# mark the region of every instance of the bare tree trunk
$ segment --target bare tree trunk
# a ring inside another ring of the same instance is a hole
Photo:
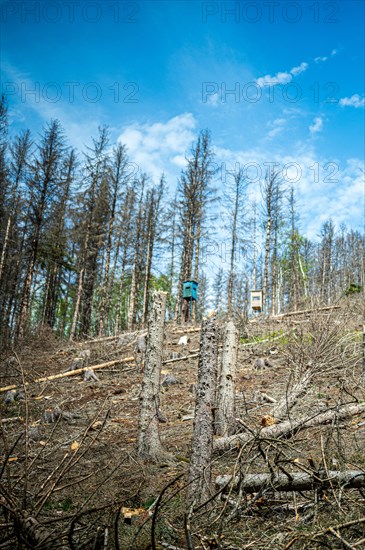
[[[82,259],[82,263],[79,275],[78,282],[75,305],[72,323],[69,337],[69,341],[73,340],[76,334],[77,321],[78,319],[80,309],[81,299],[83,291],[84,280],[86,257],[88,248],[89,238],[89,225],[88,225],[85,238],[84,249],[84,253]]]
[[[137,276],[139,247],[136,245],[133,263],[132,274],[130,294],[130,301],[128,315],[128,329],[132,331],[133,327],[135,318],[135,310],[137,295]]]
[[[6,229],[1,257],[0,262],[0,280],[1,282],[2,274],[3,270],[5,261],[6,253],[8,245],[12,217],[11,213],[10,215],[9,213]]]
[[[75,307],[73,317],[69,338],[70,343],[74,338],[76,333],[76,329],[77,323],[80,307],[81,299],[83,288],[84,266],[83,266],[80,271],[79,276],[77,292],[76,297]]]
[[[215,416],[215,434],[223,436],[232,435],[235,431],[235,388],[236,368],[238,349],[238,332],[232,320],[225,326],[222,361],[222,366],[219,378],[219,382],[217,394],[217,408]]]
[[[147,251],[146,265],[144,283],[143,303],[142,320],[143,325],[145,326],[147,321],[148,311],[148,300],[149,286],[151,274],[152,257],[153,245],[153,238],[152,231],[150,227],[148,234]]]
[[[209,498],[211,481],[211,463],[213,447],[213,410],[216,385],[217,355],[217,333],[215,319],[211,318],[202,322],[198,376],[198,383],[194,419],[192,441],[192,451],[190,462],[188,496],[188,501],[190,506],[194,504],[199,505]]]
[[[256,202],[254,202],[253,207],[253,260],[253,272],[252,277],[253,283],[253,289],[257,289],[257,252],[256,245],[257,247],[256,239],[257,241],[256,234]]]
[[[159,405],[160,377],[163,349],[164,328],[167,292],[155,292],[153,296],[153,302],[149,318],[148,329],[148,336],[145,365],[141,393],[141,402],[137,443],[137,452],[140,457],[149,460],[157,461],[165,455],[160,441],[159,432]]]
[[[30,262],[28,266],[22,297],[21,304],[18,329],[18,336],[23,337],[28,321],[29,311],[31,300],[31,290],[32,284],[35,268],[35,263],[38,245],[38,241],[34,245]]]
[[[112,218],[109,224],[109,229],[108,234],[106,256],[104,272],[104,275],[101,292],[100,312],[99,327],[99,336],[105,335],[105,317],[106,309],[107,295],[109,283],[109,277],[110,263],[112,244],[112,238],[114,223],[114,218]]]
[[[263,283],[263,310],[266,311],[267,296],[268,284],[269,260],[270,251],[271,229],[271,219],[269,216],[267,220],[266,231],[265,256],[264,272]]]
[[[234,268],[235,252],[237,237],[237,223],[238,205],[239,197],[237,189],[236,196],[233,223],[231,242],[231,251],[230,266],[228,287],[227,306],[227,311],[228,315],[232,315],[232,304],[233,290]]]
[[[126,261],[127,245],[125,245],[125,249],[123,257],[122,266],[122,270],[119,283],[118,296],[118,298],[116,310],[115,327],[115,332],[114,330],[115,335],[118,335],[120,324],[121,310],[120,312],[122,299],[123,291],[123,287]]]

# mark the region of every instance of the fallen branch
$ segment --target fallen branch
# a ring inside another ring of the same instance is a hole
[[[304,394],[305,394],[312,378],[313,373],[313,369],[308,369],[304,374],[298,381],[294,383],[288,392],[273,408],[270,414],[275,418],[279,420],[286,416],[289,411],[293,408],[299,398]]]
[[[257,345],[268,342],[269,341],[274,341],[279,339],[285,336],[290,333],[290,331],[281,334],[274,337],[269,337],[265,339],[261,340],[262,339],[251,342],[246,343],[239,346],[240,348]]]
[[[104,337],[90,340],[88,340],[81,342],[83,345],[88,344],[92,344],[99,343],[116,340],[122,336],[123,335],[119,335],[115,336]]]
[[[280,319],[285,317],[298,315],[305,314],[315,313],[319,311],[327,311],[335,309],[340,309],[340,305],[336,305],[332,306],[328,306],[319,308],[312,309],[302,310],[275,315],[270,317],[272,319]]]
[[[365,403],[357,404],[344,405],[333,410],[328,410],[324,413],[320,413],[315,416],[307,417],[301,417],[295,420],[290,420],[266,427],[257,432],[256,437],[251,434],[236,434],[232,436],[217,438],[214,442],[214,451],[219,453],[236,449],[246,443],[250,441],[255,437],[258,439],[276,438],[293,435],[297,431],[301,429],[305,429],[316,426],[327,424],[335,420],[338,420],[357,415],[365,411]]]
[[[195,353],[188,355],[177,358],[166,360],[162,362],[162,364],[166,364],[185,360],[191,358],[195,358],[199,356],[199,353]]]
[[[287,474],[283,473],[279,473],[273,477],[272,474],[247,474],[243,476],[235,476],[227,475],[217,476],[215,482],[217,489],[222,489],[225,487],[230,490],[234,490],[239,488],[246,493],[252,493],[260,491],[266,487],[274,489],[276,491],[305,491],[320,487],[325,488],[337,485],[347,489],[354,488],[360,488],[365,486],[365,472],[358,470],[342,471],[330,471],[313,474],[303,473],[305,472],[295,473],[291,472]]]
[[[10,417],[8,418],[2,418],[1,421],[3,424],[10,423],[18,421],[23,421],[23,418],[21,417]]]
[[[34,384],[73,376],[84,372],[89,369],[97,370],[109,367],[123,362],[127,362],[134,361],[134,357],[127,357],[107,362],[78,369],[44,377],[39,378],[29,382],[24,383],[25,386],[29,386],[30,384]],[[0,393],[18,388],[20,385],[11,385],[4,387],[0,388]]]
[[[199,327],[191,328],[192,329],[187,329],[171,330],[171,333],[176,334],[184,334],[191,333],[200,332],[201,329],[200,326]]]

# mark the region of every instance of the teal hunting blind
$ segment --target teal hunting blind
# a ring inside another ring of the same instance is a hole
[[[262,310],[262,301],[263,303],[262,296],[262,290],[251,290],[251,308],[255,311],[261,312]]]
[[[195,280],[183,281],[183,291],[181,309],[182,318],[183,322],[188,322],[192,318],[193,310],[193,303],[194,307],[197,300],[197,294],[198,284]]]
[[[187,281],[183,282],[183,298],[188,300],[192,300],[196,301],[197,299],[197,294],[198,284],[196,281],[190,280],[192,281]]]

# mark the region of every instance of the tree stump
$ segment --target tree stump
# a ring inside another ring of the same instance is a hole
[[[188,495],[188,506],[199,505],[209,498],[211,486],[211,463],[213,448],[213,413],[217,371],[217,332],[215,318],[204,320],[202,326],[200,345],[200,351],[198,373],[198,382],[196,392],[196,397],[192,441],[192,451],[190,461]]]
[[[235,431],[235,389],[236,369],[238,349],[238,332],[233,322],[229,321],[226,326],[224,332],[224,336],[221,373],[220,371],[217,395],[217,406],[215,416],[215,434],[223,436],[232,435]]]
[[[146,356],[143,380],[141,390],[139,424],[137,442],[137,453],[141,458],[158,462],[165,455],[160,441],[159,430],[160,377],[162,361],[164,329],[167,292],[155,292],[153,296],[153,302],[149,318]]]

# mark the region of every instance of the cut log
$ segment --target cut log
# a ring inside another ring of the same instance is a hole
[[[365,411],[365,403],[360,404],[351,404],[340,406],[334,410],[329,410],[311,417],[301,417],[295,420],[287,421],[261,429],[256,435],[248,434],[238,434],[231,436],[217,438],[214,442],[214,451],[218,453],[237,449],[254,438],[261,439],[273,439],[292,435],[297,431],[315,426],[327,424],[335,420],[339,420],[359,414]]]
[[[0,388],[0,393],[6,391],[16,389],[20,386],[28,386],[32,384],[40,383],[77,375],[82,373],[91,368],[94,370],[98,370],[119,364],[134,361],[134,357],[127,357],[95,365],[89,367],[85,367],[75,370],[39,378],[29,382],[25,382],[24,384],[13,385]]]
[[[312,490],[319,487],[324,488],[331,487],[335,485],[348,489],[365,487],[365,472],[358,470],[342,471],[324,471],[314,474],[310,474],[302,472],[288,473],[279,473],[274,476],[271,474],[247,474],[241,477],[228,475],[217,476],[215,481],[217,489],[222,489],[225,487],[230,490],[235,490],[239,488],[246,493],[255,493],[265,488],[277,491],[303,491]]]

